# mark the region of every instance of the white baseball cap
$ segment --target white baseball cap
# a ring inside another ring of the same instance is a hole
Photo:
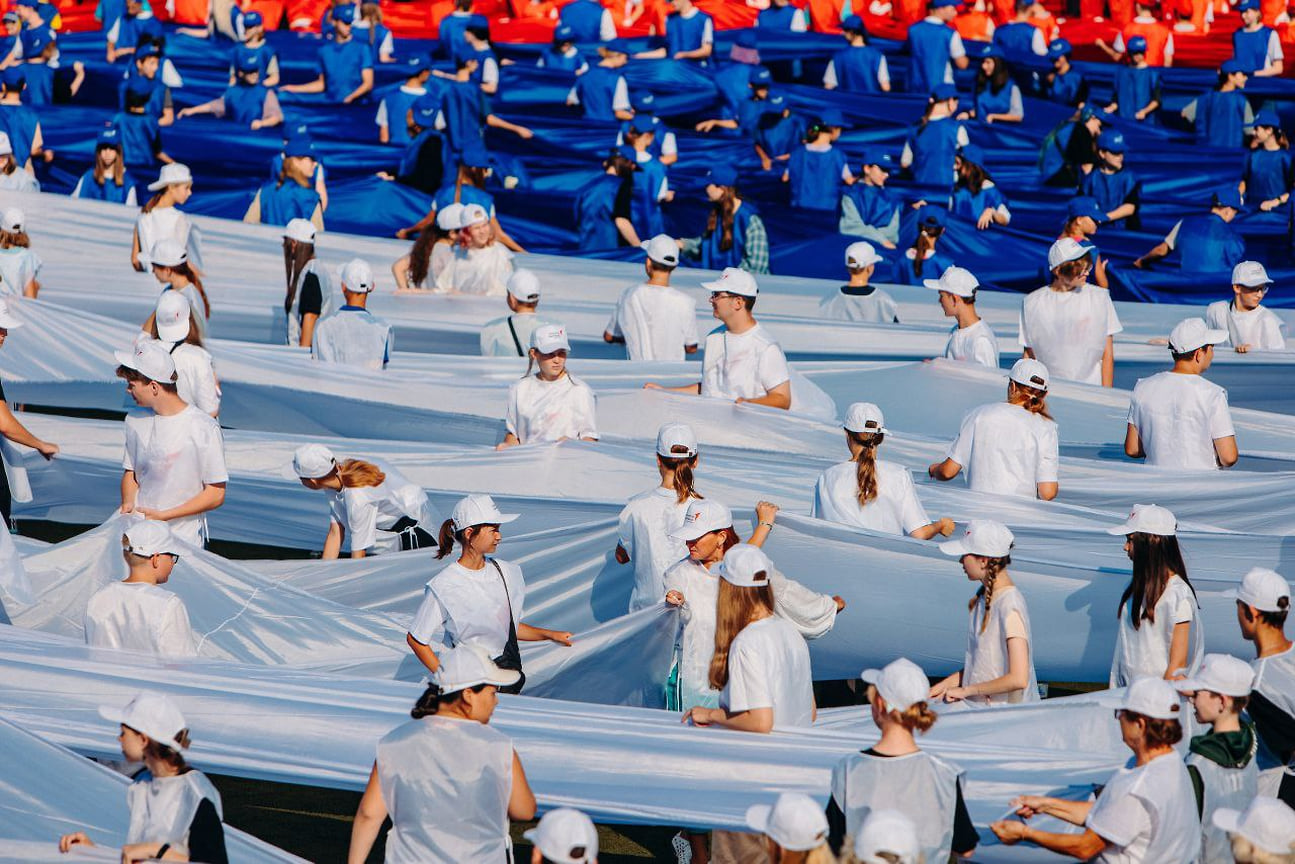
[[[1232,270],[1232,284],[1250,287],[1272,284],[1273,280],[1268,275],[1263,265],[1256,261],[1247,261],[1239,262]]]
[[[133,351],[115,351],[114,355],[119,364],[140,374],[152,381],[162,383],[170,383],[175,380],[176,370],[172,355],[156,340],[144,340],[135,345]]]
[[[905,658],[900,658],[880,669],[865,669],[860,676],[861,680],[874,685],[890,710],[901,712],[918,703],[927,701],[930,690],[930,684],[923,670],[916,664]]]
[[[528,269],[520,268],[515,270],[509,278],[507,284],[507,292],[517,300],[524,303],[537,303],[540,297],[541,289],[539,278],[534,272]]]
[[[570,351],[570,345],[564,327],[560,325],[549,324],[538,327],[531,332],[530,347],[542,354],[550,354],[560,350]]]
[[[12,330],[23,326],[23,322],[13,314],[7,298],[0,298],[0,328],[8,330]]]
[[[1130,711],[1153,719],[1177,720],[1181,717],[1180,695],[1169,682],[1157,677],[1148,676],[1136,679],[1120,692],[1112,693],[1099,698],[1099,703],[1115,709]]]
[[[948,555],[960,557],[970,554],[993,558],[1003,558],[1008,556],[1014,544],[1014,535],[1004,524],[991,520],[976,519],[969,522],[962,537],[958,539],[940,543],[940,550]]]
[[[316,237],[316,228],[309,220],[302,218],[293,218],[286,224],[282,237],[302,243],[314,244]]]
[[[106,720],[124,725],[173,750],[179,751],[183,749],[177,739],[187,727],[186,721],[176,705],[163,694],[140,692],[123,707],[101,706],[98,713]]]
[[[1206,345],[1216,345],[1228,341],[1229,335],[1226,330],[1211,329],[1203,318],[1189,318],[1182,321],[1173,328],[1168,340],[1170,350],[1176,354],[1184,354],[1192,352]]]
[[[1276,797],[1254,797],[1244,811],[1227,808],[1218,808],[1213,812],[1212,820],[1215,825],[1231,835],[1238,835],[1248,840],[1257,847],[1275,855],[1288,854],[1295,845],[1295,811]]]
[[[147,253],[152,266],[176,267],[187,262],[187,250],[185,245],[171,238],[164,238],[155,243]]]
[[[480,204],[472,203],[464,205],[460,215],[460,228],[465,228],[475,224],[490,221],[490,216],[487,210]]]
[[[544,858],[557,864],[589,864],[597,858],[599,848],[597,831],[592,821],[581,811],[571,808],[558,808],[545,814],[536,827],[523,832],[523,837],[533,843],[540,851]]]
[[[665,423],[659,428],[656,445],[656,453],[665,458],[690,458],[698,453],[699,445],[694,431],[686,423]]]
[[[1143,533],[1161,536],[1176,536],[1176,517],[1167,509],[1157,505],[1139,504],[1134,506],[1126,522],[1116,527],[1107,529],[1107,534],[1125,536],[1135,533]]]
[[[861,864],[917,864],[921,850],[918,842],[916,826],[909,817],[897,810],[885,809],[873,809],[860,827],[854,843],[854,851]]]
[[[194,182],[192,174],[188,166],[182,163],[173,162],[162,166],[157,180],[147,186],[147,190],[155,192],[171,185],[180,185]]]
[[[746,271],[733,267],[728,267],[723,270],[718,280],[701,283],[702,288],[712,292],[723,292],[753,298],[758,295],[758,286],[754,277]]]
[[[885,434],[889,431],[885,428],[883,412],[876,404],[864,402],[851,403],[847,411],[844,424],[844,428],[849,431],[862,434],[870,433],[875,434]]]
[[[1237,600],[1264,612],[1279,612],[1289,608],[1291,592],[1289,585],[1283,577],[1274,570],[1263,568],[1252,568],[1243,578],[1239,587],[1222,591],[1222,596],[1230,599]],[[1284,608],[1281,601],[1284,597],[1287,601]]]
[[[747,809],[745,818],[748,827],[773,839],[783,850],[799,852],[817,849],[827,842],[829,826],[823,808],[806,794],[791,792],[780,794],[773,805],[753,805]]]
[[[641,243],[640,247],[646,252],[648,258],[658,264],[670,267],[676,267],[679,263],[679,246],[675,239],[665,234],[659,234]]]
[[[25,219],[25,214],[22,209],[15,207],[5,208],[0,217],[0,229],[12,233],[19,232],[23,230]]]
[[[1046,391],[1049,385],[1049,372],[1045,364],[1035,359],[1029,358],[1022,358],[1015,362],[1009,373],[1009,379],[1023,386]]]
[[[1083,244],[1071,237],[1063,237],[1055,242],[1050,248],[1048,254],[1048,261],[1049,269],[1053,270],[1064,263],[1079,259],[1092,252],[1093,247]]]
[[[166,522],[149,519],[141,519],[128,527],[124,533],[129,544],[125,550],[145,558],[160,554],[180,552],[180,545],[176,540]]]
[[[509,523],[519,518],[519,514],[502,514],[489,494],[473,493],[460,500],[453,509],[451,518],[456,532],[478,525],[496,525]]]
[[[938,279],[924,279],[923,283],[926,288],[946,292],[962,298],[970,298],[974,296],[979,285],[977,278],[969,271],[961,267],[951,266],[944,271]]]
[[[340,278],[344,288],[354,293],[371,293],[375,287],[374,277],[370,266],[366,260],[355,258],[342,266],[340,273]]]
[[[469,641],[458,645],[441,655],[439,668],[430,677],[443,694],[450,694],[483,684],[491,684],[497,686],[510,686],[520,679],[520,671],[501,669],[496,665],[484,649]]]
[[[461,227],[463,204],[456,202],[452,202],[439,209],[436,216],[437,227],[444,231],[457,230]]]
[[[684,542],[693,541],[711,532],[729,528],[733,526],[733,517],[728,507],[711,499],[692,500],[686,510],[682,526],[669,535],[672,539]]]
[[[318,479],[328,476],[334,469],[337,463],[334,455],[331,450],[322,444],[310,443],[298,447],[294,453],[293,462],[293,470],[300,479]]]
[[[0,132],[0,156],[7,155],[12,155],[14,151],[8,134],[4,132]]]
[[[747,544],[739,544],[727,552],[717,568],[717,575],[734,586],[743,587],[764,587],[770,584],[770,574],[774,568],[773,563],[760,548]]]
[[[862,241],[858,241],[849,245],[845,251],[845,263],[848,268],[861,269],[878,263],[884,260],[870,243]]]
[[[1253,668],[1243,660],[1228,654],[1209,653],[1205,655],[1197,672],[1185,679],[1173,682],[1173,686],[1179,691],[1185,693],[1202,690],[1233,697],[1248,696],[1252,691],[1255,675]]]
[[[186,339],[190,331],[191,304],[187,298],[178,291],[168,290],[160,295],[155,308],[155,321],[159,339],[165,342],[178,342]]]

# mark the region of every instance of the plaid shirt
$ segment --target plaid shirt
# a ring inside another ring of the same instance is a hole
[[[740,268],[755,274],[769,274],[770,253],[768,235],[760,216],[754,215],[749,218],[744,239],[744,253]]]

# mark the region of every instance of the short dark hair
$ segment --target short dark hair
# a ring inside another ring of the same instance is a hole
[[[156,383],[165,390],[172,392],[178,392],[177,377],[174,372],[171,381],[167,382],[159,381],[149,378],[141,373],[124,365],[120,365],[116,371],[116,377],[135,383]]]
[[[756,301],[757,297],[752,297],[742,296],[741,298],[743,301],[748,312],[753,311]]]

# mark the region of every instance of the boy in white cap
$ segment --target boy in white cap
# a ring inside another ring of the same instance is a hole
[[[602,336],[607,343],[625,343],[629,360],[679,362],[698,350],[695,301],[684,293],[670,286],[670,278],[680,261],[680,249],[677,241],[665,234],[658,234],[641,245],[646,253],[644,265],[647,282],[624,289]]]
[[[0,436],[9,441],[36,449],[46,460],[50,459],[60,451],[58,445],[47,442],[33,435],[14,415],[5,399],[2,382],[0,385]],[[11,527],[12,495],[8,473],[16,469],[12,466],[0,464],[0,514],[3,518],[3,530]],[[23,326],[23,322],[10,311],[9,302],[6,298],[0,297],[0,348],[4,345],[10,330]]]
[[[531,864],[597,864],[599,844],[596,828],[588,816],[576,809],[563,807],[551,810],[542,817],[536,827],[523,832],[523,837],[533,843]]]
[[[509,278],[505,297],[510,315],[494,319],[485,324],[480,335],[480,353],[484,356],[499,356],[526,357],[532,334],[539,326],[549,325],[562,326],[558,323],[540,316],[535,312],[540,301],[541,287],[539,277],[532,271],[527,269],[516,269]]]
[[[357,257],[344,265],[340,274],[345,304],[317,322],[313,338],[312,355],[318,361],[346,364],[371,369],[385,369],[389,362],[394,335],[391,324],[367,311],[367,299],[376,286],[369,263]]]
[[[882,289],[868,284],[877,264],[884,260],[869,242],[857,241],[848,246],[845,253],[845,263],[849,276],[848,282],[819,303],[819,315],[824,318],[857,322],[890,324],[899,322],[897,306],[892,297]]]
[[[1295,848],[1295,811],[1278,800],[1258,796],[1242,811],[1231,809],[1221,809],[1214,812],[1213,823],[1226,832],[1229,837],[1236,861],[1268,861],[1285,862],[1290,860],[1291,850]],[[1259,853],[1266,853],[1272,857],[1260,857]]]
[[[718,280],[701,284],[711,292],[710,301],[714,317],[723,323],[708,334],[704,351],[702,380],[697,384],[667,388],[653,382],[644,385],[649,389],[663,389],[787,409],[792,407],[791,375],[785,356],[779,345],[763,328],[752,315],[758,292],[756,280],[749,272],[733,267],[725,268]]]
[[[131,414],[125,418],[125,450],[121,488],[121,511],[169,523],[174,534],[194,546],[203,546],[207,536],[205,513],[223,505],[228,478],[223,449],[223,438],[218,423],[210,416],[183,401],[178,394],[173,358],[158,341],[141,341],[132,352],[115,352],[119,365],[115,374],[127,382],[127,392],[141,408],[151,409],[150,413]]]
[[[974,306],[979,283],[975,276],[963,268],[954,266],[946,269],[937,280],[923,279],[924,286],[938,292],[939,303],[944,316],[956,319],[957,325],[951,332],[944,354],[945,358],[965,362],[977,363],[992,369],[1000,368],[997,339],[991,327],[979,317]]]
[[[1254,757],[1257,743],[1255,728],[1241,717],[1253,685],[1254,670],[1242,660],[1226,654],[1206,654],[1196,674],[1173,685],[1190,700],[1197,722],[1211,726],[1209,731],[1191,738],[1186,762],[1197,794],[1197,802],[1202,824],[1202,864],[1229,864],[1232,860],[1231,847],[1225,832],[1213,824],[1212,814],[1221,807],[1243,808],[1258,793],[1258,773]]]
[[[1239,458],[1236,439],[1225,390],[1202,377],[1214,358],[1213,346],[1227,340],[1227,331],[1210,329],[1203,318],[1189,318],[1176,325],[1168,340],[1174,363],[1172,369],[1138,381],[1132,393],[1127,423],[1125,453],[1133,459],[1146,458],[1149,465],[1187,470],[1211,470],[1233,466]]]
[[[1064,236],[1054,243],[1048,252],[1048,265],[1053,278],[1051,283],[1032,292],[1024,297],[1019,322],[1019,342],[1026,356],[1042,361],[1058,378],[1113,388],[1114,368],[1113,335],[1123,330],[1107,290],[1086,281],[1092,267],[1093,247]]]
[[[84,617],[85,641],[89,646],[139,651],[163,656],[182,657],[196,656],[196,641],[185,605],[178,596],[161,586],[167,583],[183,547],[173,536],[166,523],[148,519],[136,521],[122,536],[123,556],[129,569],[127,579],[100,588],[88,601]]]
[[[1290,807],[1295,808],[1295,730],[1295,644],[1284,634],[1284,626],[1291,604],[1291,588],[1279,573],[1265,568],[1254,568],[1246,574],[1238,588],[1224,592],[1224,596],[1236,599],[1238,622],[1242,637],[1255,645],[1256,659],[1252,663],[1256,678],[1247,705],[1248,714],[1255,724],[1259,739],[1257,759],[1260,795],[1277,796]]]
[[[1285,346],[1284,334],[1285,324],[1279,316],[1261,304],[1273,282],[1260,262],[1242,261],[1233,268],[1232,277],[1233,299],[1213,302],[1207,307],[1205,319],[1210,328],[1228,332],[1228,342],[1238,354],[1252,350],[1283,350]]]

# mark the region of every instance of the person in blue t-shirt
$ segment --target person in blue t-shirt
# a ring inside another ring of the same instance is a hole
[[[580,250],[586,251],[640,246],[640,236],[632,222],[633,196],[633,175],[636,169],[633,153],[627,148],[613,148],[603,163],[603,172],[580,189],[575,203],[574,216]]]
[[[1052,66],[1052,71],[1047,73],[1036,73],[1035,78],[1039,94],[1044,98],[1055,103],[1077,107],[1083,107],[1088,98],[1089,86],[1087,81],[1071,62],[1072,46],[1066,39],[1057,39],[1049,43],[1047,56]]]
[[[573,0],[560,10],[558,20],[559,26],[568,28],[571,32],[573,42],[607,42],[618,37],[612,13],[597,0]]]
[[[907,41],[910,58],[909,93],[930,93],[939,84],[953,82],[953,66],[963,70],[970,64],[961,38],[951,25],[962,0],[928,0],[926,18],[909,26]]]
[[[956,87],[950,83],[937,85],[932,91],[925,113],[917,128],[906,141],[900,160],[901,167],[910,169],[914,180],[918,183],[947,189],[954,181],[954,164],[957,151],[970,142],[965,126],[956,117],[959,99]]]
[[[280,83],[279,61],[276,53],[266,40],[263,17],[259,12],[252,10],[242,14],[242,44],[236,47],[231,57],[229,85],[233,85],[240,56],[247,54],[255,56],[260,74],[260,81],[264,86],[274,88]]]
[[[164,83],[160,74],[162,58],[160,48],[155,43],[147,42],[138,47],[133,58],[133,68],[119,85],[119,109],[125,109],[125,93],[129,82],[141,80],[148,82],[151,92],[145,111],[157,120],[159,126],[169,126],[174,122],[175,116],[172,97],[170,88]]]
[[[567,97],[566,104],[581,107],[585,116],[591,119],[605,121],[630,120],[634,113],[626,81],[620,70],[626,65],[629,59],[629,50],[623,40],[617,39],[599,47],[601,61],[578,77]]]
[[[483,15],[473,15],[468,18],[462,33],[462,46],[452,58],[456,63],[456,69],[461,69],[464,62],[471,61],[473,64],[469,79],[478,85],[482,92],[490,96],[497,94],[500,80],[499,64],[490,41],[489,20]],[[436,70],[433,74],[439,78],[453,78],[457,76]]]
[[[125,109],[114,116],[111,124],[121,132],[123,156],[128,167],[153,167],[156,163],[166,164],[174,161],[163,150],[160,131],[157,120],[146,111],[153,92],[152,82],[142,78],[132,78],[128,80],[125,98]]]
[[[1148,65],[1146,56],[1147,46],[1146,39],[1141,36],[1134,36],[1128,40],[1124,62],[1116,68],[1114,83],[1114,100],[1106,107],[1106,111],[1123,118],[1142,121],[1153,117],[1154,112],[1161,107],[1161,74],[1159,69]]]
[[[711,206],[704,233],[700,237],[680,238],[678,242],[683,256],[700,262],[701,267],[712,270],[721,270],[727,267],[737,267],[754,274],[770,273],[770,247],[768,233],[755,207],[742,198],[737,187],[739,175],[731,165],[720,163],[711,168],[706,177],[705,191]]]
[[[766,106],[759,118],[755,134],[754,149],[761,163],[762,170],[767,172],[774,169],[774,163],[787,163],[804,137],[804,121],[792,114],[784,96],[780,93],[770,93],[766,101]]]
[[[394,37],[392,32],[383,22],[381,7],[378,2],[361,2],[360,7],[360,14],[354,22],[354,35],[357,41],[369,46],[374,64],[387,64],[397,62],[394,53]]]
[[[1209,213],[1188,216],[1176,223],[1161,243],[1132,263],[1134,267],[1141,269],[1178,251],[1180,270],[1190,272],[1207,272],[1228,271],[1245,258],[1245,242],[1240,233],[1230,224],[1243,209],[1242,197],[1236,187],[1230,185],[1218,189],[1211,197]]]
[[[22,29],[21,19],[15,11],[10,11],[5,13],[0,21],[0,69],[7,68],[10,64],[18,62],[21,58],[22,51],[20,34]]]
[[[771,0],[769,6],[759,12],[756,22],[756,28],[763,29],[802,33],[808,31],[809,25],[807,11],[796,7],[788,0]]]
[[[237,78],[235,84],[227,88],[221,96],[208,102],[182,109],[178,113],[179,119],[201,114],[212,114],[247,127],[254,131],[275,126],[283,122],[283,114],[275,93],[260,83],[260,64],[256,55],[245,53],[238,56]]]
[[[782,178],[791,187],[791,207],[837,212],[843,187],[855,182],[843,152],[832,147],[832,129],[820,120],[811,123],[803,140],[803,146],[794,150]]]
[[[327,101],[349,104],[363,98],[373,89],[374,77],[372,53],[368,46],[354,39],[353,28],[355,10],[353,5],[340,5],[331,10],[335,31],[334,39],[320,47],[318,63],[319,75],[307,83],[281,86],[281,92],[306,94],[324,93]]]
[[[1038,0],[1015,0],[1015,18],[996,27],[992,37],[992,44],[998,48],[1008,57],[1015,60],[1047,55],[1047,42],[1042,30],[1034,26],[1030,21],[1040,10]]]
[[[829,61],[823,77],[823,86],[829,90],[839,89],[849,92],[888,92],[892,89],[886,58],[881,52],[867,44],[867,30],[862,18],[852,14],[842,22],[842,32],[848,43],[848,47],[835,53]]]
[[[19,168],[32,172],[31,160],[35,158],[43,158],[47,163],[53,159],[53,151],[44,148],[42,128],[36,111],[21,102],[25,88],[25,63],[5,69],[2,77],[3,89],[0,93],[0,131],[5,132],[9,138],[13,156]]]
[[[541,68],[569,72],[579,75],[587,71],[589,67],[587,62],[575,44],[575,31],[569,26],[560,24],[555,30],[552,43],[541,52],[536,65]]]
[[[94,166],[81,175],[70,197],[92,200],[99,200],[123,204],[133,207],[138,205],[134,177],[126,170],[122,152],[120,131],[110,127],[101,132],[96,143]]]
[[[1247,75],[1240,61],[1230,58],[1222,63],[1219,70],[1218,84],[1215,89],[1190,102],[1181,110],[1181,116],[1190,123],[1194,123],[1199,142],[1211,147],[1234,148],[1243,146],[1245,142],[1245,130],[1253,124],[1254,114],[1244,92]]]
[[[1236,5],[1242,19],[1242,27],[1233,32],[1234,59],[1238,60],[1247,73],[1256,77],[1281,76],[1284,70],[1284,55],[1280,38],[1274,29],[1263,24],[1260,0],[1242,0]]]
[[[21,41],[24,60],[21,64],[26,80],[26,90],[23,97],[24,103],[37,108],[54,102],[58,49],[53,31],[45,27],[23,32]],[[72,64],[73,76],[68,85],[68,96],[75,96],[85,79],[85,67],[83,62],[77,60]]]
[[[1264,213],[1286,205],[1290,200],[1292,186],[1295,182],[1295,170],[1287,138],[1280,125],[1280,119],[1272,109],[1264,109],[1254,120],[1254,146],[1247,151],[1240,189]]]
[[[891,155],[874,146],[864,151],[860,175],[857,182],[845,188],[841,203],[841,215],[838,233],[862,237],[889,249],[895,249],[898,242],[901,199],[885,186],[894,167],[894,161]]]
[[[141,0],[126,0],[125,12],[106,33],[106,59],[110,63],[133,54],[142,40],[146,39],[157,41],[164,39],[164,33],[160,24],[144,6]]]
[[[669,0],[674,11],[666,20],[665,46],[635,55],[638,59],[654,59],[697,60],[704,64],[713,52],[714,30],[712,17],[701,11],[691,0]]]
[[[466,43],[463,38],[463,32],[466,28],[468,21],[473,15],[471,10],[473,0],[454,0],[454,8],[452,12],[441,20],[438,27],[438,42],[436,51],[437,55],[444,58],[453,59],[460,55],[466,47]]]
[[[257,192],[243,218],[243,222],[285,226],[293,219],[308,219],[318,230],[324,230],[323,209],[320,197],[312,185],[316,167],[315,153],[312,143],[297,136],[285,146],[283,162],[277,179],[263,185]]]
[[[674,192],[670,187],[667,167],[652,154],[658,120],[650,114],[639,113],[627,123],[622,135],[625,144],[633,154],[637,169],[633,176],[633,186],[632,223],[643,236],[648,237],[666,232],[661,204],[674,200]]]
[[[978,230],[984,230],[994,225],[1006,226],[1010,222],[1011,214],[1005,198],[992,180],[986,168],[986,156],[977,145],[967,144],[958,152],[956,163],[957,180],[950,198],[948,209],[953,216],[974,221]]]
[[[380,143],[407,146],[412,140],[408,130],[407,116],[410,109],[416,101],[428,93],[428,82],[431,76],[431,69],[426,57],[420,54],[410,58],[405,62],[406,79],[400,87],[385,94],[381,99],[374,122],[378,126]],[[437,88],[439,94],[439,82]]]
[[[445,177],[447,167],[452,161],[448,153],[445,138],[435,127],[436,120],[441,114],[441,99],[439,93],[430,93],[418,98],[406,112],[405,122],[406,134],[410,139],[403,152],[395,174],[379,173],[383,180],[394,180],[428,194],[434,194],[440,188]],[[396,236],[402,236],[410,229],[401,229]]]
[[[1024,104],[1019,88],[1011,79],[1008,65],[1000,50],[995,46],[991,46],[987,54],[981,59],[975,87],[975,95],[971,115],[985,123],[1005,122],[1020,123],[1024,118]]]
[[[1083,178],[1080,185],[1081,194],[1094,199],[1105,213],[1110,227],[1116,228],[1124,227],[1133,230],[1140,230],[1140,202],[1141,184],[1137,174],[1125,167],[1125,140],[1123,134],[1109,128],[1099,135],[1096,142],[1098,161]]]
[[[695,126],[696,131],[706,133],[719,129],[738,130],[747,135],[754,137],[760,119],[767,110],[773,74],[765,67],[759,66],[751,69],[745,76],[747,80],[747,96],[731,105],[725,104],[720,107],[719,116],[698,122]]]

